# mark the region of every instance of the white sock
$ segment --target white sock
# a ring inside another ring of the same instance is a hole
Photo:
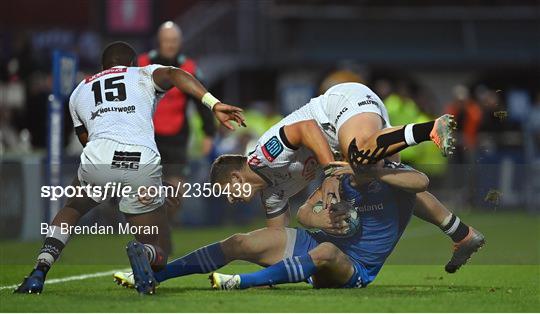
[[[413,133],[413,124],[409,124],[405,126],[404,135],[407,145],[412,146],[419,144],[415,141]]]

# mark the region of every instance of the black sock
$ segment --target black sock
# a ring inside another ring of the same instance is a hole
[[[377,140],[377,146],[381,148],[390,146],[401,142],[405,142],[405,127],[402,127],[402,128],[395,131],[383,134],[378,136],[376,142]]]
[[[417,144],[418,143],[425,141],[429,141],[430,139],[430,134],[434,126],[434,121],[429,121],[431,122],[420,123],[414,124],[412,127],[412,132],[415,140]]]
[[[443,230],[444,233],[451,237],[454,242],[458,242],[464,239],[468,234],[469,230],[469,226],[463,223],[456,215],[452,214],[450,221],[444,226],[439,227]]]
[[[63,242],[56,238],[52,237],[47,237],[44,242],[43,246],[39,252],[35,269],[42,271],[46,275],[49,270],[54,262],[58,259],[65,245]]]

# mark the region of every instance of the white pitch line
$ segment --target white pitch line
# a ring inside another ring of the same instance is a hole
[[[91,278],[102,277],[113,274],[116,272],[126,272],[132,269],[126,268],[124,269],[111,270],[107,271],[94,273],[82,275],[71,276],[62,278],[58,278],[47,280],[46,281],[46,285],[72,281],[83,280]],[[0,286],[0,290],[10,289],[14,289],[18,287],[18,284],[14,285],[4,286]]]

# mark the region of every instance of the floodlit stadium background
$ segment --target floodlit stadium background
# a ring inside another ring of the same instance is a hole
[[[207,182],[209,165],[216,156],[225,153],[243,153],[265,129],[336,82],[353,80],[367,84],[384,100],[393,125],[426,120],[453,109],[460,124],[459,147],[456,157],[445,160],[431,144],[423,144],[402,154],[404,160],[427,173],[431,180],[430,190],[458,213],[473,213],[538,215],[540,206],[540,2],[533,0],[501,1],[408,1],[406,6],[400,1],[300,1],[270,0],[266,1],[124,0],[78,1],[67,0],[45,1],[19,0],[0,2],[0,56],[2,66],[0,70],[0,239],[25,240],[40,239],[38,226],[47,216],[47,203],[39,197],[39,187],[46,183],[47,114],[48,97],[52,88],[52,52],[56,49],[74,53],[79,59],[79,78],[98,72],[101,50],[111,40],[128,40],[141,54],[155,47],[157,27],[166,20],[176,21],[183,30],[182,52],[197,61],[204,74],[204,82],[214,95],[226,102],[245,108],[249,128],[232,133],[220,128],[209,156],[201,155],[202,130],[195,110],[190,110],[191,138],[188,182]],[[186,199],[173,222],[176,228],[249,224],[262,225],[263,214],[259,200],[232,209],[221,199]],[[69,184],[76,168],[81,147],[74,135],[69,114],[64,114],[62,184]],[[121,218],[112,204],[105,204],[87,216],[83,223],[111,224]],[[462,110],[456,99],[465,99],[473,109]],[[295,199],[297,203],[308,195],[307,191]]]

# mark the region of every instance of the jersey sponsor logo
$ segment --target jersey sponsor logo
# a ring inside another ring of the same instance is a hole
[[[100,110],[96,110],[94,113],[92,110],[91,115],[91,116],[90,120],[94,120],[97,117],[101,117],[101,115],[99,111]]]
[[[111,68],[98,73],[86,78],[84,83],[88,83],[96,79],[109,74],[123,73],[127,72],[127,68],[125,67],[118,67],[114,68]]]
[[[379,204],[365,204],[357,207],[358,212],[369,212],[382,210],[384,209],[384,205],[381,203],[377,203]]]
[[[141,157],[141,152],[129,152],[115,151],[111,165],[111,169],[116,169],[131,170],[135,171],[139,169],[139,165]]]
[[[318,167],[318,164],[316,160],[313,156],[309,156],[304,162],[304,166],[302,171],[302,175],[306,181],[310,181],[314,179],[315,177],[316,171]]]
[[[116,112],[133,113],[135,112],[135,108],[134,104],[129,106],[117,107],[109,107],[101,108],[95,111],[91,111],[91,115],[90,120],[93,120],[98,117],[101,117],[101,114],[108,112]]]
[[[284,149],[282,143],[278,140],[277,136],[274,136],[268,140],[261,148],[264,155],[267,160],[271,162],[275,160]]]
[[[379,103],[371,99],[373,97],[370,95],[366,95],[366,97],[367,99],[358,103],[358,106],[368,105],[372,104],[371,105],[379,106]]]
[[[338,114],[334,122],[335,126],[339,120],[344,113],[348,111],[348,107],[344,107]]]

